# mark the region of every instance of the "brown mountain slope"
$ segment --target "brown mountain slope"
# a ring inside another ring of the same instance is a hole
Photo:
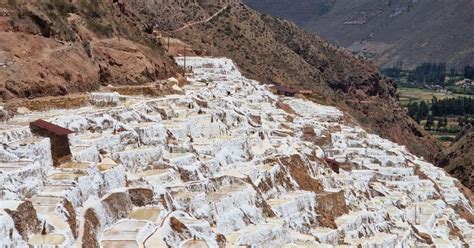
[[[350,112],[359,122],[383,136],[405,145],[412,151],[429,159],[434,159],[440,150],[438,143],[407,116],[402,109],[396,99],[394,83],[378,74],[377,69],[365,61],[357,59],[348,52],[331,45],[317,37],[303,31],[294,24],[268,16],[260,14],[243,4],[233,4],[209,21],[191,26],[178,32],[167,32],[192,44],[197,48],[206,50],[215,55],[223,55],[234,59],[245,75],[266,83],[277,82],[302,88],[312,89],[315,93],[313,98],[328,103],[334,104]],[[157,10],[156,15],[165,17],[157,27],[163,30],[173,31],[185,25],[190,21]],[[178,13],[187,13],[188,8],[191,14],[197,8],[203,8],[209,15],[219,10],[222,6],[213,6],[201,5],[197,7],[191,4],[174,10]],[[180,16],[190,16],[185,14]]]
[[[70,1],[56,0],[34,1],[10,1],[0,0],[0,99],[6,101],[16,98],[33,98],[43,96],[53,96],[93,90],[101,85],[114,84],[140,84],[174,76],[178,69],[173,60],[168,57],[152,35],[145,32],[147,25],[142,22],[134,10],[122,8],[116,1]]]
[[[445,168],[449,173],[458,178],[464,185],[474,191],[474,126],[468,130],[466,130],[459,140],[455,143],[448,149],[439,163],[438,166]]]
[[[376,64],[382,66],[388,66],[402,60],[405,67],[413,67],[420,63],[428,61],[437,62],[447,62],[449,66],[462,67],[469,63],[474,63],[474,14],[474,1],[470,0],[437,1],[427,0],[383,0],[301,0],[296,5],[294,1],[282,0],[243,0],[248,4],[260,11],[294,21],[303,28],[341,46],[347,47],[353,51],[374,59]]]

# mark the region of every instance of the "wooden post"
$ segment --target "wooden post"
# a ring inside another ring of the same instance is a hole
[[[184,72],[183,76],[187,75],[186,74],[186,46],[184,43]]]

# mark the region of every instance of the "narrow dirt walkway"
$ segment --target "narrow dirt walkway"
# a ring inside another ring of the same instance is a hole
[[[211,16],[204,20],[200,21],[192,22],[185,25],[180,28],[177,29],[170,32],[179,32],[183,30],[192,26],[208,22],[210,21],[221,13],[226,9],[229,7],[227,6],[225,6]]]

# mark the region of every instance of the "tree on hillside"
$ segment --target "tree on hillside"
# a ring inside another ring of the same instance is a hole
[[[445,99],[439,100],[434,97],[433,96],[431,109],[433,116],[440,116],[457,115],[462,116],[468,114],[474,114],[474,98],[468,97],[449,98]]]
[[[440,130],[446,129],[445,128],[447,125],[447,118],[445,117],[441,118],[438,119],[437,128],[438,132]]]
[[[465,116],[463,117],[458,117],[457,121],[458,123],[459,128],[463,129],[462,128],[464,127],[465,123],[467,117]]]
[[[453,77],[457,75],[457,72],[455,68],[451,68],[449,74],[450,77]]]
[[[445,80],[446,76],[446,64],[444,63],[422,63],[422,64],[416,67],[414,71],[412,71],[409,75],[408,80],[413,82],[433,84],[441,85]]]
[[[440,130],[443,126],[443,122],[442,119],[438,119],[437,121],[437,125],[436,130]]]
[[[466,65],[464,68],[464,77],[470,79],[474,80],[474,66]]]
[[[409,103],[408,107],[407,105],[408,111],[409,116],[413,118],[414,120],[418,114],[419,110],[419,106],[417,102],[411,102],[413,103]]]
[[[403,63],[402,61],[398,61],[394,66],[387,68],[383,68],[380,72],[386,76],[396,79],[400,79],[402,70],[403,70]]]
[[[385,75],[386,76],[396,79],[400,79],[401,74],[401,70],[394,67],[390,67],[392,68],[385,68],[381,70],[381,73]]]
[[[427,118],[426,125],[425,123],[425,127],[427,130],[431,130],[434,124],[434,119],[432,114],[429,114]]]
[[[439,112],[439,111],[438,107],[439,109],[438,101],[437,97],[433,95],[432,97],[431,106],[432,115],[437,116],[434,114]]]
[[[421,119],[419,115],[417,115],[415,119],[415,121],[419,124],[421,124]]]
[[[424,101],[421,101],[419,105],[418,113],[418,117],[419,115],[420,119],[424,119],[428,117],[429,112],[429,108],[428,104]]]

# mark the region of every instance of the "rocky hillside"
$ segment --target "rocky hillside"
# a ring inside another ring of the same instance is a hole
[[[177,8],[173,5],[154,9],[155,15],[164,16],[157,24],[158,28],[193,45],[195,49],[201,49],[215,55],[223,55],[234,59],[245,75],[265,83],[275,82],[304,89],[311,89],[314,93],[310,98],[319,102],[335,105],[348,111],[364,126],[387,138],[408,146],[410,150],[429,159],[434,159],[440,151],[437,141],[425,132],[405,114],[396,99],[396,90],[393,82],[382,77],[376,68],[366,61],[357,59],[344,49],[340,49],[311,34],[305,32],[292,23],[261,14],[243,4],[215,5],[191,4]],[[192,21],[185,19],[200,8],[202,15],[210,16],[214,13],[219,13],[208,21],[204,16]],[[207,20],[193,25],[188,25],[203,20]],[[175,12],[169,12],[172,7]]]
[[[463,132],[460,136],[459,140],[454,143],[445,153],[443,157],[438,164],[439,166],[444,168],[455,177],[459,178],[464,185],[474,191],[474,128],[470,128],[470,129]]]
[[[10,121],[1,123],[0,138],[0,243],[2,247],[235,247],[319,247],[324,246],[385,247],[473,247],[474,219],[472,205],[457,181],[442,170],[408,152],[404,147],[366,131],[353,123],[343,110],[299,98],[273,95],[266,85],[243,77],[232,60],[222,58],[194,57],[187,59],[186,64],[193,67],[195,73],[187,75],[189,84],[177,89],[180,93],[161,97],[140,97],[97,92],[88,95],[90,104],[82,108],[64,111],[53,110],[16,115]],[[39,116],[57,125],[55,129],[67,128],[71,152],[70,161],[64,159],[53,165],[53,158],[57,151],[56,141],[40,135],[27,125]],[[184,58],[176,58],[179,64],[184,66]]]
[[[340,46],[347,47],[354,52],[374,60],[377,65],[384,66],[389,66],[401,60],[406,68],[411,68],[423,62],[447,62],[448,66],[452,66],[460,68],[469,63],[474,64],[474,28],[472,24],[474,20],[474,2],[470,0],[442,1],[420,0],[386,0],[382,1],[374,0],[326,0],[298,1],[298,5],[286,0],[243,0],[248,4],[260,11],[294,21],[304,29],[320,36]]]
[[[30,1],[12,0],[14,1],[0,1],[0,99],[6,101],[18,98],[34,98],[44,96],[55,96],[94,90],[102,85],[115,84],[141,84],[174,76],[178,70],[173,60],[168,57],[153,35],[147,32],[147,23],[143,23],[134,9],[125,8],[117,1],[64,1],[60,0]]]

